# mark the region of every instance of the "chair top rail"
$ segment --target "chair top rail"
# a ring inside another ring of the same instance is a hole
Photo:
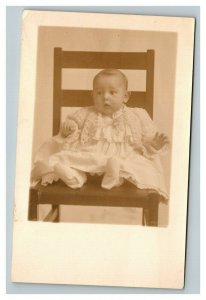
[[[118,69],[141,70],[147,70],[148,66],[147,57],[149,52],[154,50],[148,50],[148,52],[99,52],[81,51],[62,51],[61,48],[55,48],[61,51],[61,68],[65,68],[98,69],[113,68]]]

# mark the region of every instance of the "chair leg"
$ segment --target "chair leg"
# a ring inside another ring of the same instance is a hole
[[[159,201],[159,196],[153,194],[149,196],[149,205],[148,207],[143,209],[143,217],[145,221],[147,226],[158,226],[158,219]]]
[[[28,219],[31,221],[37,221],[38,219],[38,194],[36,190],[34,189],[30,189],[29,202],[29,206]]]
[[[46,222],[59,222],[59,205],[52,205],[52,208],[44,219],[43,221]]]
[[[58,205],[52,205],[52,210],[56,210],[56,216],[54,220],[52,221],[55,222],[59,222],[60,220],[60,206]]]
[[[143,207],[142,212],[142,226],[145,226],[145,209]]]

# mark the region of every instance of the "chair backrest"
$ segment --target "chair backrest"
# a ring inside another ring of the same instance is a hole
[[[133,91],[127,105],[131,107],[140,107],[145,108],[151,117],[153,117],[153,98],[154,76],[154,50],[147,50],[147,52],[98,52],[76,51],[64,51],[60,48],[54,48],[54,59],[53,92],[53,135],[57,134],[59,130],[61,117],[61,107],[73,107],[88,106],[92,105],[91,90],[66,90],[62,89],[62,68],[85,69],[104,69],[109,68],[127,70],[146,70],[146,91]]]

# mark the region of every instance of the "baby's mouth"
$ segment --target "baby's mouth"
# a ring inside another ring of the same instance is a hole
[[[104,104],[104,108],[110,108],[111,107],[110,104]]]

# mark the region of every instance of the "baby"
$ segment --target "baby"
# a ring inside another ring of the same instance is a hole
[[[127,89],[128,83],[126,76],[118,70],[114,69],[106,69],[101,71],[94,77],[92,94],[94,106],[81,108],[71,116],[69,116],[61,126],[59,134],[48,141],[41,147],[37,154],[32,172],[32,181],[40,181],[44,186],[60,179],[70,188],[79,188],[83,186],[87,179],[87,173],[92,174],[103,175],[101,186],[106,189],[110,189],[114,187],[119,186],[126,180],[132,183],[137,187],[141,189],[152,189],[156,191],[165,198],[168,197],[164,182],[164,178],[163,171],[160,160],[160,155],[167,149],[168,143],[167,137],[157,131],[156,127],[146,111],[141,108],[130,108],[125,105],[129,99],[130,95]]]

